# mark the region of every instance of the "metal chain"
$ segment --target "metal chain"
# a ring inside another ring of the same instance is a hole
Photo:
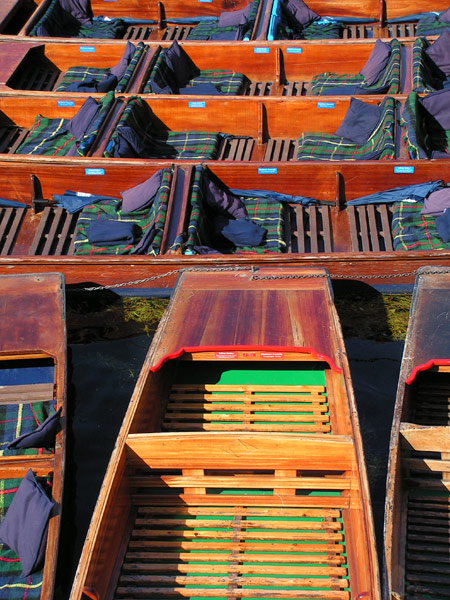
[[[248,270],[252,272],[251,280],[299,279],[319,278],[344,279],[350,280],[354,278],[345,275],[313,274],[294,274],[261,276],[256,274],[254,266],[245,267],[237,266],[230,266],[226,267],[190,267],[172,270],[162,274],[137,280],[102,286],[70,289],[70,291],[88,291],[86,292],[114,289],[130,286],[134,286],[153,281],[184,272],[200,271],[205,272],[243,271]],[[378,279],[394,279],[415,276],[417,271],[415,271],[401,273],[381,275],[360,275],[355,278],[359,280]],[[441,269],[438,271],[422,271],[422,273],[430,275],[450,272],[450,268]]]

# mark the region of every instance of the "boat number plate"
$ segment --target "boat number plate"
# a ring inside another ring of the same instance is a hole
[[[254,49],[254,53],[261,54],[265,54],[270,53],[270,48],[268,47],[255,47]]]
[[[286,53],[302,54],[302,47],[287,47],[286,49]]]
[[[319,108],[330,109],[334,109],[335,107],[335,103],[333,102],[318,102],[317,107]]]
[[[58,107],[72,107],[75,105],[74,101],[72,101],[66,100],[68,101],[59,100],[57,103]]]
[[[258,169],[258,174],[277,174],[278,170],[277,171],[277,167],[261,167],[259,168]]]
[[[96,47],[94,46],[80,46],[79,49],[80,52],[96,52]]]
[[[394,173],[414,173],[415,166],[395,166],[394,169]]]
[[[220,351],[214,353],[214,357],[217,359],[237,359],[238,357],[238,352],[231,352],[233,351],[226,352],[224,351],[220,352]]]
[[[189,108],[205,108],[206,104],[206,102],[204,101],[189,101],[188,104]]]
[[[86,168],[85,171],[85,175],[103,175],[105,174],[105,170],[102,168]]]

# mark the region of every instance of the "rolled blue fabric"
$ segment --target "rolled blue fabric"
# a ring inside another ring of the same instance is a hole
[[[430,193],[439,189],[444,185],[442,180],[438,180],[419,184],[414,184],[407,186],[403,186],[378,192],[351,200],[345,204],[350,205],[377,204],[380,203],[391,203],[411,198],[417,201],[420,201],[427,197]]]

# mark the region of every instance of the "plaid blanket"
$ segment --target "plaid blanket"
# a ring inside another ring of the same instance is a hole
[[[39,114],[25,139],[15,152],[17,154],[31,154],[55,156],[65,156],[76,142],[77,146],[77,154],[81,156],[86,156],[94,141],[98,133],[99,129],[107,115],[114,100],[114,93],[110,92],[98,101],[98,109],[96,114],[87,128],[86,132],[80,139],[76,139],[73,135],[67,128],[69,121],[68,119],[50,119]]]
[[[5,455],[32,455],[46,453],[48,452],[41,449],[34,448],[26,449],[6,449],[7,444],[23,434],[32,432],[40,425],[44,422],[46,418],[55,413],[54,403],[51,401],[23,404],[16,404],[0,406],[0,456]]]
[[[442,22],[440,21],[437,15],[428,15],[419,21],[417,27],[416,36],[439,36],[446,28],[450,27],[450,23]]]
[[[331,23],[318,23],[314,21],[303,27],[299,25],[297,29],[288,24],[285,16],[282,15],[275,35],[276,39],[281,40],[319,39],[338,39],[342,38],[344,28],[344,24],[329,22]]]
[[[227,70],[215,69],[211,70],[200,70],[197,76],[187,82],[186,88],[203,83],[210,83],[214,84],[220,93],[227,95],[238,95],[242,93],[248,80],[244,74]],[[143,93],[152,93],[151,81],[154,81],[160,88],[169,87],[175,92],[177,88],[173,72],[167,64],[166,59],[167,50],[163,49],[159,54],[146,82],[144,88]]]
[[[155,233],[150,247],[146,254],[155,256],[159,254],[166,219],[168,203],[173,172],[172,168],[165,168],[163,174],[161,186],[150,208],[143,210],[125,213],[121,209],[121,199],[111,198],[88,206],[83,209],[76,225],[74,247],[75,247],[74,255],[90,255],[88,256],[111,254],[119,255],[126,254],[132,254],[136,244],[130,245],[119,244],[115,246],[105,246],[95,245],[89,242],[87,232],[91,223],[98,219],[116,220],[135,223],[142,229],[142,236],[154,228]]]
[[[444,243],[438,235],[434,217],[420,214],[424,204],[420,202],[416,203],[399,202],[394,204],[394,211],[392,221],[392,228],[393,244],[394,250],[433,250],[446,249],[450,248],[450,244]]]
[[[69,37],[92,38],[102,38],[106,39],[123,37],[125,30],[124,22],[120,19],[106,19],[103,17],[96,17],[91,24],[82,24],[70,15],[67,15],[61,6],[59,0],[52,0],[48,8],[31,30],[29,36],[46,37]]]
[[[420,98],[416,92],[411,92],[406,99],[402,113],[401,124],[403,131],[403,139],[407,146],[409,154],[412,159],[422,159],[431,158],[434,151],[445,152],[450,152],[450,131],[443,130],[435,120],[428,112],[420,102]]]
[[[383,160],[395,158],[395,148],[394,133],[396,100],[387,96],[381,103],[382,111],[382,116],[379,123],[365,144],[359,145],[334,134],[306,133],[301,135],[298,142],[297,160],[339,161],[344,160]]]
[[[213,34],[217,34],[236,31],[236,40],[249,39],[252,34],[259,6],[260,0],[253,0],[252,6],[245,26],[218,27],[218,20],[200,23],[193,28],[188,35],[187,39],[192,40],[208,40]]]
[[[281,202],[276,202],[256,196],[252,197],[240,197],[245,207],[249,218],[265,229],[267,233],[261,245],[257,247],[236,246],[232,245],[224,248],[217,248],[222,253],[276,253],[283,252],[287,246],[284,240],[284,210]],[[190,193],[190,212],[188,226],[184,238],[176,241],[174,248],[182,247],[183,254],[195,254],[194,246],[208,246],[213,247],[213,234],[211,224],[212,214],[208,214],[203,197],[203,178],[208,177],[202,165],[195,168],[193,181]]]
[[[413,47],[412,70],[412,87],[413,91],[421,93],[426,93],[442,89],[445,78],[442,72],[428,56],[425,51],[430,45],[426,38],[420,37],[415,40]]]
[[[22,568],[21,563],[16,553],[7,546],[0,542],[0,597],[9,600],[39,600],[41,596],[41,591],[43,575],[43,570],[39,571],[27,577],[21,577]],[[3,520],[11,503],[15,493],[21,482],[21,478],[0,479],[0,521]],[[51,482],[47,479],[39,477],[37,479],[51,496]]]
[[[393,94],[399,93],[400,89],[400,77],[401,47],[399,41],[395,39],[389,42],[391,47],[391,54],[388,62],[380,77],[375,83],[370,86],[366,85],[364,77],[359,74],[346,74],[340,75],[329,72],[317,75],[312,78],[311,87],[311,95],[334,94],[378,94],[382,93]]]
[[[110,68],[101,68],[81,66],[73,66],[67,70],[56,90],[59,92],[66,91],[69,86],[74,83],[81,83],[87,80],[93,79],[99,82],[106,76],[110,74]],[[139,42],[136,47],[134,54],[123,76],[117,84],[115,88],[116,92],[125,92],[129,81],[145,48],[143,43]]]
[[[222,137],[221,134],[197,131],[187,132],[159,131],[155,129],[154,116],[148,104],[141,97],[131,97],[110,139],[104,152],[104,156],[109,157],[118,156],[117,151],[121,127],[130,127],[139,134],[145,143],[145,151],[141,158],[173,159],[216,159]]]

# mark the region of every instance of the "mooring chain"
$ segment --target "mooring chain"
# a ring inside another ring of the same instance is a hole
[[[223,267],[188,267],[174,270],[161,274],[146,278],[114,284],[94,287],[76,288],[69,291],[96,291],[121,288],[131,286],[135,286],[186,272],[198,271],[205,272],[248,271],[252,273],[250,279],[255,280],[299,279],[324,278],[350,280],[354,279],[365,280],[397,279],[407,277],[411,277],[416,275],[416,271],[393,274],[373,275],[359,275],[356,277],[350,277],[346,275],[335,274],[331,275],[327,273],[305,274],[265,275],[257,275],[255,266],[225,266]],[[450,268],[439,268],[439,270],[422,270],[420,274],[432,275],[450,272]]]

